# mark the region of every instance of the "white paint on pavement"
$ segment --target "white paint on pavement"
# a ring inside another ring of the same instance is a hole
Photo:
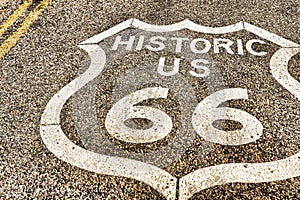
[[[92,37],[81,43],[79,44],[81,45],[90,44],[94,44],[98,43],[103,40],[110,36],[115,34],[121,31],[130,27],[132,27],[131,26],[133,19],[129,19],[107,30],[102,32],[99,34]]]
[[[243,183],[253,183],[268,182],[272,181],[288,179],[294,177],[300,176],[300,152],[288,158],[272,162],[260,163],[236,163],[219,165],[205,168],[197,170],[181,178],[179,183],[180,195],[180,200],[185,200],[189,198],[196,193],[207,188],[228,183],[238,182]]]
[[[257,118],[246,112],[236,108],[218,107],[223,103],[230,100],[241,99],[248,99],[248,94],[246,89],[238,88],[231,88],[229,89],[224,89],[216,92],[207,97],[198,104],[193,114],[192,119],[192,123],[194,128],[198,134],[207,141],[224,145],[241,145],[253,142],[258,139],[262,135],[263,129],[262,125]],[[212,125],[213,122],[219,120],[226,120],[239,121],[243,126],[243,128],[239,130],[228,131],[220,130],[216,128]]]
[[[173,124],[172,123],[172,119],[164,112],[156,108],[151,107],[147,106],[133,106],[140,102],[149,99],[154,99],[162,98],[166,99],[168,95],[168,88],[156,87],[151,87],[136,91],[124,97],[112,106],[107,115],[105,122],[105,126],[109,134],[113,137],[126,142],[133,143],[149,143],[157,141],[164,138],[171,132]],[[129,119],[133,119],[134,118],[139,118],[151,120],[153,124],[150,128],[146,129],[137,129],[126,126],[124,122]]]
[[[91,63],[88,69],[80,76],[72,81],[52,97],[48,103],[45,109],[41,119],[41,124],[45,125],[60,124],[60,113],[64,104],[70,97],[72,95],[77,91],[83,86],[92,80],[100,74],[104,67],[106,60],[105,52],[97,45],[90,45],[82,46],[78,46],[84,49],[88,53],[91,58],[98,58],[96,59],[91,59]]]
[[[176,31],[184,29],[186,29],[198,32],[210,34],[221,34],[233,32],[236,32],[244,29],[244,27],[243,22],[239,22],[235,24],[227,26],[219,27],[211,27],[203,26],[196,24],[193,22],[187,19],[177,23],[169,25],[155,25],[149,24],[134,18],[125,21],[107,30],[102,32],[99,34],[92,37],[81,43],[80,44],[80,45],[89,44],[96,44],[100,42],[108,37],[113,35],[117,33],[130,27],[137,28],[141,30],[143,30],[151,32],[167,32]]]
[[[300,53],[300,48],[283,48],[279,50],[272,56],[270,63],[270,66],[271,72],[274,77],[277,81],[300,101],[300,84],[297,80],[292,77],[288,71],[288,63],[291,58],[298,53]]]
[[[143,30],[151,32],[167,32],[176,31],[184,29],[186,29],[198,32],[199,32],[200,29],[202,33],[217,34],[221,34],[239,31],[243,29],[243,23],[239,22],[235,24],[227,26],[219,27],[211,27],[203,26],[196,24],[193,22],[187,19],[177,23],[169,25],[154,25],[143,22],[137,19],[133,19],[133,24],[132,22],[133,27]]]
[[[177,179],[165,171],[157,167],[141,162],[130,159],[123,158],[119,157],[113,157],[99,154],[89,151],[78,146],[73,143],[66,136],[59,125],[42,125],[40,129],[43,142],[44,142],[49,150],[60,159],[70,164],[89,171],[97,173],[102,174],[117,176],[121,176],[131,178],[144,182],[150,185],[155,189],[171,200],[175,199],[176,191],[176,187]]]
[[[130,19],[81,43],[80,47],[89,53],[91,60],[91,64],[87,71],[64,87],[49,100],[41,119],[41,126],[40,131],[42,139],[49,150],[59,158],[66,162],[83,169],[102,174],[132,178],[144,182],[152,187],[162,194],[168,199],[176,199],[176,185],[178,180],[167,172],[152,165],[129,159],[98,154],[84,149],[71,142],[65,135],[61,129],[59,117],[64,103],[77,91],[86,84],[91,81],[101,73],[104,67],[106,61],[105,52],[96,44],[108,37],[130,27],[133,27],[148,31],[157,32],[164,32],[187,29],[203,33],[219,34],[238,31],[244,29],[253,33],[282,47],[275,53],[271,59],[270,66],[272,74],[279,83],[300,100],[300,84],[288,73],[287,66],[289,59],[294,55],[300,51],[300,48],[283,48],[286,47],[299,47],[300,45],[257,27],[247,23],[240,22],[236,24],[229,26],[214,28],[201,26],[187,20],[171,25],[159,26],[155,25],[151,25],[136,19]],[[300,176],[300,152],[290,157],[273,162],[261,163],[233,163],[220,165],[199,169],[179,179],[179,200],[187,199],[197,192],[210,187],[227,183],[235,182],[254,183],[281,180],[290,178]]]
[[[299,47],[300,45],[284,38],[268,31],[258,27],[250,24],[246,22],[244,22],[244,26],[245,30],[254,34],[258,36],[274,43],[282,47]]]
[[[63,106],[70,96],[96,77],[102,72],[106,61],[105,52],[97,45],[90,45],[82,46],[80,45],[81,48],[88,52],[91,59],[91,64],[87,71],[71,82],[63,88],[51,98],[46,107],[42,116],[40,131],[43,142],[52,153],[62,160],[73,165],[86,170],[102,174],[127,177],[142,181],[148,184],[161,193],[169,199],[175,199],[176,191],[176,185],[177,179],[172,176],[163,170],[152,165],[129,159],[116,157],[112,157],[95,153],[84,149],[71,142],[65,135],[60,126],[60,114]]]

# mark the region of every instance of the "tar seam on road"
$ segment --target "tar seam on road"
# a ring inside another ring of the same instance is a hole
[[[29,14],[17,30],[2,43],[0,47],[0,61],[9,51],[17,42],[20,38],[28,29],[38,17],[51,2],[53,0],[43,0],[35,7],[33,11],[29,13]],[[16,20],[20,17],[33,2],[33,0],[27,0],[16,10],[14,12],[0,27],[0,38],[6,30],[13,25]]]

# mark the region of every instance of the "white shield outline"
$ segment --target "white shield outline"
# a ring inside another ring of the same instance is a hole
[[[129,159],[98,154],[84,149],[76,145],[66,137],[61,128],[59,116],[65,102],[82,87],[95,78],[102,72],[106,61],[105,53],[97,44],[104,39],[130,27],[152,32],[166,32],[177,31],[183,29],[187,29],[198,32],[213,34],[221,34],[245,30],[276,44],[281,47],[272,57],[270,61],[270,70],[275,79],[286,89],[300,101],[300,83],[291,76],[288,71],[288,61],[295,55],[300,52],[300,45],[270,32],[245,22],[240,22],[229,26],[219,27],[209,27],[198,25],[189,20],[185,20],[171,25],[151,25],[136,19],[129,19],[81,43],[79,47],[83,49],[89,54],[90,58],[97,57],[97,60],[91,59],[91,63],[88,70],[65,86],[52,97],[48,103],[42,115],[40,131],[43,142],[52,153],[60,159],[70,164],[86,170],[101,174],[127,177],[142,181],[154,188],[168,199],[176,199],[176,189],[177,181],[179,181],[179,200],[189,199],[195,193],[212,186],[235,182],[250,183],[268,182],[278,180],[282,180],[300,176],[300,152],[290,157],[276,161],[261,163],[232,163],[213,166],[199,169],[179,179],[174,177],[165,171],[155,166]],[[145,169],[145,173],[135,173],[135,169],[142,167]]]

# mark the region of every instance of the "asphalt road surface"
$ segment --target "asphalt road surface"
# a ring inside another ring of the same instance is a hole
[[[204,1],[189,0],[183,1],[160,0],[145,1],[117,0],[95,1],[48,0],[38,1],[12,1],[0,2],[0,199],[211,199],[300,199],[300,2],[296,0]]]

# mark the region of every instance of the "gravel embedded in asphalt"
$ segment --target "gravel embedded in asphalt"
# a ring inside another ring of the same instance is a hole
[[[0,155],[0,199],[164,199],[162,195],[146,184],[133,179],[97,174],[83,170],[62,161],[50,152],[42,142],[39,130],[41,115],[50,98],[64,86],[78,76],[78,71],[88,60],[87,54],[77,46],[81,42],[128,19],[133,17],[151,24],[166,25],[186,19],[205,26],[223,26],[243,21],[248,22],[299,44],[300,40],[300,5],[298,1],[256,1],[222,2],[211,0],[199,2],[193,0],[187,1],[123,1],[65,1],[53,1],[6,56],[1,60],[0,105]],[[222,76],[224,87],[248,87],[250,100],[232,101],[225,105],[240,108],[256,116],[264,125],[264,132],[260,139],[252,143],[240,146],[227,146],[216,144],[205,143],[201,137],[196,137],[192,147],[187,150],[180,160],[163,168],[175,177],[180,177],[200,168],[227,163],[276,161],[291,156],[299,151],[299,123],[300,105],[298,100],[292,97],[270,74],[268,65],[262,65],[268,62],[278,46],[265,40],[267,55],[257,61],[257,57],[245,52],[245,56],[222,54],[209,54]],[[300,177],[264,183],[231,183],[212,187],[195,194],[191,199],[299,199]],[[131,69],[144,62],[156,62],[161,55],[173,56],[170,52],[156,53],[142,52],[138,55],[130,55],[126,58],[113,61],[110,67],[117,70],[107,70],[103,77],[99,77],[98,87],[95,96],[98,122],[103,124],[105,115],[111,105],[98,106],[104,100],[110,102],[116,81],[126,69]],[[71,98],[64,107],[61,117],[61,124],[68,137],[78,145],[85,146],[76,132]],[[179,102],[166,101],[146,102],[152,105],[163,103],[162,109],[167,109],[175,124],[181,122],[176,117],[180,116]],[[203,100],[207,95],[204,90],[201,94],[202,85],[198,84],[196,79],[188,76],[188,63],[184,63],[182,72],[196,91],[197,101]],[[2,22],[17,8],[21,1],[11,1],[0,6],[0,21]],[[300,82],[299,53],[289,61],[289,73]],[[239,33],[221,35],[219,37],[233,39],[242,38],[246,41],[258,37],[244,31]],[[204,37],[212,40],[213,36],[181,31],[192,38]],[[123,148],[133,150],[146,148],[121,143]],[[168,138],[166,141],[147,147],[149,152],[153,148],[158,148],[168,142]],[[7,38],[17,27],[12,27],[3,37]],[[206,144],[209,152],[203,152]],[[91,142],[97,145],[97,140]],[[199,156],[199,151],[205,155]]]

